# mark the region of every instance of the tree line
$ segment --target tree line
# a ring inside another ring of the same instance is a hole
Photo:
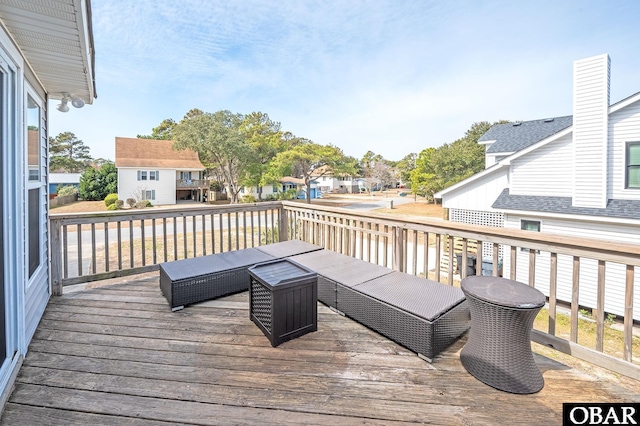
[[[345,155],[341,149],[332,145],[322,145],[283,130],[280,123],[272,120],[266,113],[254,112],[245,115],[223,110],[211,113],[192,108],[180,121],[165,119],[147,135],[137,135],[138,138],[172,140],[175,150],[190,149],[197,152],[211,179],[224,186],[232,203],[238,202],[242,187],[257,187],[258,199],[262,199],[262,186],[278,184],[281,178],[287,176],[302,178],[305,184],[308,203],[312,179],[328,174],[339,176],[356,176],[361,178],[361,186],[368,191],[393,187],[399,182],[414,193],[432,200],[435,193],[485,169],[485,148],[477,141],[492,125],[508,122],[504,120],[493,123],[485,121],[474,123],[459,140],[434,148],[427,148],[418,153],[410,153],[398,161],[389,160],[370,150],[359,159]],[[80,184],[80,196],[84,199],[100,200],[110,193],[117,192],[117,171],[112,161],[91,158],[88,147],[71,132],[63,132],[54,138],[50,136],[51,171],[83,172]]]

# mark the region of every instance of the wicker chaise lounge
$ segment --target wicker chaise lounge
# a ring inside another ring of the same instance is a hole
[[[254,248],[250,248],[164,263],[160,265],[160,289],[167,300],[172,310],[179,310],[190,304],[196,303],[248,290],[249,286],[249,279],[248,268],[258,263],[286,257],[297,254],[320,250],[321,247],[298,240],[292,240]]]
[[[352,286],[389,274],[393,270],[331,251],[326,249],[319,251],[295,256],[290,259],[314,271],[318,274],[318,300],[327,305],[333,308],[338,308],[338,302],[336,297],[337,283]]]
[[[430,362],[438,354],[450,345],[469,328],[470,315],[468,305],[461,289],[400,272],[393,272],[381,277],[353,286],[337,284],[337,308],[346,315],[413,351]]]

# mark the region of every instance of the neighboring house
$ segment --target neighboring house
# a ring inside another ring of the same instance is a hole
[[[81,173],[49,173],[49,194],[56,194],[59,186],[74,186],[75,188],[79,188],[79,185]]]
[[[287,176],[288,177],[283,177],[280,181],[282,185],[281,191],[286,191],[292,189],[297,189],[297,199],[306,199],[307,195],[307,188],[304,179]],[[313,199],[317,198],[321,198],[322,192],[318,185],[316,180],[310,180],[310,198]]]
[[[356,178],[352,176],[335,176],[333,172],[325,166],[323,166],[312,172],[311,176],[316,182],[319,189],[322,193],[336,192],[343,193],[356,193],[360,192],[359,186]]]
[[[133,198],[137,200],[148,200],[154,205],[163,205],[176,204],[178,200],[204,201],[209,188],[209,183],[205,178],[205,168],[199,160],[197,153],[191,150],[173,150],[173,141],[135,138],[128,138],[116,137],[115,146],[115,164],[118,170],[118,195],[120,199]]]
[[[448,210],[451,221],[527,230],[573,236],[597,238],[622,244],[637,244],[640,240],[640,92],[614,104],[609,104],[610,61],[606,54],[574,62],[573,116],[561,117],[493,126],[478,142],[486,145],[486,170],[435,194]],[[625,271],[622,265],[608,263],[606,267],[607,299],[606,311],[618,315],[624,313],[625,287]],[[579,304],[588,307],[596,307],[597,262],[582,261],[580,270],[581,288]],[[558,256],[558,299],[571,301],[572,264],[569,256]],[[549,285],[549,254],[541,253],[536,261],[536,287],[547,293]],[[517,280],[528,281],[528,257],[518,255]],[[640,307],[640,268],[635,269],[635,305]],[[509,275],[509,250],[503,250],[505,275]],[[636,310],[635,319],[640,319],[640,310]]]
[[[50,114],[61,114],[48,109],[48,100],[60,100],[57,110],[68,111],[69,102],[76,107],[92,103],[95,96],[94,75],[94,53],[91,25],[91,9],[89,0],[58,0],[49,2],[7,1],[0,2],[0,214],[0,355],[0,410],[8,397],[31,340],[51,294],[48,219],[49,215],[48,188],[50,177],[48,167],[48,134]]]

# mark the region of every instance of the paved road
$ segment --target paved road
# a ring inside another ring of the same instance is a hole
[[[394,206],[412,202],[414,201],[412,197],[372,197],[369,199],[362,199],[362,201],[355,201],[351,204],[341,207],[347,209],[361,211],[368,211],[377,209],[386,208],[388,201],[392,199]]]
[[[341,200],[341,202],[352,201],[352,203],[340,207],[357,211],[367,211],[384,208],[389,200],[393,200],[394,206],[415,201],[410,197],[399,197],[363,197]],[[78,242],[75,233],[76,227],[70,227],[67,243],[69,258],[68,269],[70,278],[78,275],[77,249]],[[81,232],[82,243],[83,275],[88,274],[91,261],[91,231],[87,230]],[[97,248],[104,246],[104,230],[96,230],[95,243]],[[128,224],[123,223],[121,234],[122,242],[128,242],[130,234]],[[108,230],[110,244],[117,242],[117,231],[114,227]],[[145,237],[149,239],[152,235],[152,225],[150,219],[145,224]],[[133,241],[141,239],[141,228],[137,225],[133,230]],[[164,234],[161,220],[156,220],[156,233],[159,237]],[[187,233],[193,232],[192,217],[186,216]],[[202,222],[201,217],[196,217],[196,233],[202,232]],[[173,226],[168,224],[166,233],[168,237],[173,235]],[[177,233],[183,232],[182,220],[179,219]],[[210,221],[207,217],[205,224],[207,231],[211,230]],[[220,228],[218,219],[214,223],[215,231]],[[225,219],[222,225],[222,229],[227,229],[227,220]],[[262,216],[262,229],[265,229],[264,216]],[[257,218],[253,223],[257,228]],[[270,223],[270,215],[267,218]]]

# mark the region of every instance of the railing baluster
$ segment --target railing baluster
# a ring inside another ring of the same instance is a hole
[[[153,264],[157,264],[157,251],[156,230],[156,220],[154,217],[152,220],[152,262]]]
[[[453,269],[454,247],[454,238],[452,235],[448,235],[448,262],[447,271],[448,275],[447,280],[448,285],[453,286]]]
[[[173,217],[173,237],[174,255],[174,259],[172,260],[178,260],[178,245],[177,238],[178,230],[177,221],[177,217]]]
[[[255,238],[254,219],[254,212],[249,212],[251,213],[250,218],[251,236],[251,246],[252,248],[255,247]]]
[[[182,224],[183,250],[183,259],[184,259],[188,258],[188,248],[187,227],[187,217],[185,214],[182,218]]]
[[[210,213],[211,237],[211,250],[212,254],[216,254],[215,245],[215,224],[214,213]]]
[[[91,223],[91,263],[93,275],[97,273],[96,256],[96,242],[95,227],[95,223]]]
[[[245,210],[243,213],[243,248],[247,248],[247,225],[246,216],[247,212]]]
[[[492,275],[495,277],[499,276],[499,246],[497,243],[493,243],[492,270]]]
[[[379,260],[380,242],[380,237],[379,232],[380,228],[379,223],[376,223],[375,226],[376,235],[375,236],[375,252],[374,257],[375,255],[374,262],[375,264],[379,264]]]
[[[429,232],[424,232],[423,235],[423,246],[424,254],[423,252],[424,262],[424,277],[429,280],[429,238],[430,236]]]
[[[467,277],[466,273],[468,260],[468,242],[466,238],[462,238],[462,243],[461,264],[458,265],[459,274],[461,280]]]
[[[109,223],[105,221],[104,225],[104,229],[105,253],[105,272],[109,272],[110,270],[110,262],[109,245],[110,247],[109,238]]]
[[[435,281],[440,282],[441,272],[440,274],[441,260],[441,235],[440,233],[436,233],[435,238],[436,249],[435,258]]]
[[[552,252],[550,256],[550,274],[549,297],[549,315],[548,334],[555,336],[556,330],[556,307],[557,277],[557,253]]]
[[[595,317],[596,321],[596,350],[602,353],[604,345],[604,322],[605,314],[604,309],[605,285],[605,261],[599,259],[598,263],[597,284],[597,309]]]
[[[632,362],[633,358],[632,354],[633,350],[633,316],[634,284],[634,266],[630,265],[626,265],[626,280],[625,284],[624,327],[624,359],[629,362]]]
[[[477,254],[476,261],[476,275],[481,276],[482,276],[482,269],[483,247],[483,242],[479,240],[477,240],[476,245]]]
[[[167,262],[168,258],[167,236],[167,219],[163,217],[163,256],[164,262]]]
[[[192,239],[193,257],[197,257],[197,219],[195,215],[191,215],[192,227]]]
[[[413,249],[412,258],[412,274],[415,276],[419,275],[418,274],[417,266],[418,264],[418,231],[413,229],[412,234],[412,251]]]
[[[68,278],[68,265],[69,261],[68,254],[68,232],[67,225],[63,225],[62,227],[63,231],[62,233],[63,247],[63,278]]]
[[[144,224],[145,222],[143,218],[141,221],[140,219],[141,239],[141,248],[142,262],[142,266],[146,266],[146,260],[145,239],[145,226]]]
[[[570,327],[570,341],[577,343],[578,341],[578,324],[579,302],[579,288],[580,266],[580,258],[577,256],[573,256],[573,266],[572,289],[571,314]]]
[[[516,280],[516,275],[517,255],[517,247],[515,246],[510,246],[510,279],[512,280]]]
[[[233,251],[232,240],[231,221],[231,213],[227,213],[227,245],[228,251]]]
[[[130,267],[133,268],[134,266],[134,246],[133,241],[134,243],[133,233],[134,235],[133,228],[133,220],[129,220],[129,245],[130,263]]]
[[[535,276],[536,254],[536,250],[532,249],[529,249],[529,260],[528,283],[531,287],[535,287]]]
[[[83,261],[82,250],[82,233],[81,224],[78,224],[76,233],[77,233],[77,247],[78,269],[78,277],[83,276],[83,264],[82,259]]]
[[[236,237],[235,248],[237,251],[240,247],[239,225],[239,219],[238,212],[235,212],[235,235]],[[273,220],[272,222],[273,225]],[[273,219],[273,215],[272,218]]]
[[[206,237],[206,215],[202,214],[201,216],[202,230],[202,242],[203,256],[207,256]]]
[[[261,224],[261,217],[260,212],[257,212],[258,238],[258,246],[260,246],[262,245],[261,240],[262,229]]]
[[[122,270],[122,240],[121,223],[122,223],[119,219],[117,222],[117,244],[118,266],[118,270]]]
[[[223,213],[221,213],[218,215],[219,219],[219,235],[220,247],[220,251],[221,253],[224,252],[224,248],[223,231]]]

